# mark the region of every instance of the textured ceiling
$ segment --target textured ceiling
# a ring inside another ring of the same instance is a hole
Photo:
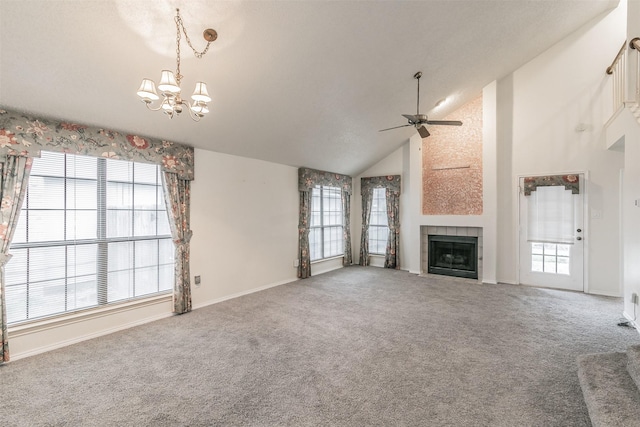
[[[581,26],[616,6],[617,0],[549,0],[359,1],[239,1],[228,2],[157,0],[151,1],[0,0],[0,104],[6,108],[182,142],[200,148],[295,166],[304,166],[355,175],[402,145],[415,131],[412,127],[379,133],[379,129],[406,124],[400,114],[415,113],[415,71],[422,70],[420,111],[437,120],[480,93],[484,85],[511,72]],[[161,69],[175,69],[175,27],[172,19],[178,6],[195,48],[203,49],[202,29],[212,26],[220,36],[205,57],[196,60],[183,39],[182,55],[183,90],[190,94],[197,80],[206,81],[213,98],[210,115],[197,124],[184,115],[170,120],[159,112],[149,112],[134,94],[143,76],[158,81]],[[435,110],[435,103],[446,96],[450,102]]]

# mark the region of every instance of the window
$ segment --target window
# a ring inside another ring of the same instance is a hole
[[[540,272],[558,274],[570,275],[570,245],[564,244],[545,243],[539,242],[531,242],[531,246],[532,260],[531,264],[533,272]]]
[[[43,151],[40,158],[34,159],[27,192],[11,247],[12,258],[6,266],[6,298],[8,323],[15,323],[170,291],[173,286],[174,252],[162,189],[160,170],[157,165]]]
[[[386,188],[374,188],[373,190],[371,212],[368,238],[369,236],[369,253],[374,254],[385,254],[386,250],[388,235],[389,232],[388,223],[386,201]]]
[[[341,192],[341,188],[322,186],[318,186],[312,189],[311,221],[309,234],[310,256],[311,261],[343,255],[344,251],[343,222],[343,213]]]

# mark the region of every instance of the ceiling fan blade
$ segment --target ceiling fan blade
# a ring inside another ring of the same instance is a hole
[[[406,118],[412,123],[416,123],[420,120],[419,119],[417,116],[412,115],[402,114],[402,116]]]
[[[459,121],[452,121],[432,120],[428,120],[426,123],[430,125],[442,125],[461,126],[463,122]]]
[[[386,128],[386,129],[379,130],[379,132],[395,129],[409,126],[414,126],[411,124],[406,124],[408,125],[403,125],[390,128]]]
[[[425,126],[420,126],[417,130],[421,137],[424,138],[428,137],[430,134]]]

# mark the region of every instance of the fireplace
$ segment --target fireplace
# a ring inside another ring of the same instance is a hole
[[[428,272],[432,274],[437,274],[468,278],[478,279],[478,238],[467,236],[428,235]]]

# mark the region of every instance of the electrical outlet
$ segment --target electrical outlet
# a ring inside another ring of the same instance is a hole
[[[198,276],[194,276],[194,281],[195,285],[199,286],[201,283],[201,277],[199,274]]]
[[[299,265],[299,259],[295,259],[293,263],[293,267],[298,267]]]
[[[638,304],[638,295],[637,293],[633,293],[631,297],[631,302],[634,304]]]

